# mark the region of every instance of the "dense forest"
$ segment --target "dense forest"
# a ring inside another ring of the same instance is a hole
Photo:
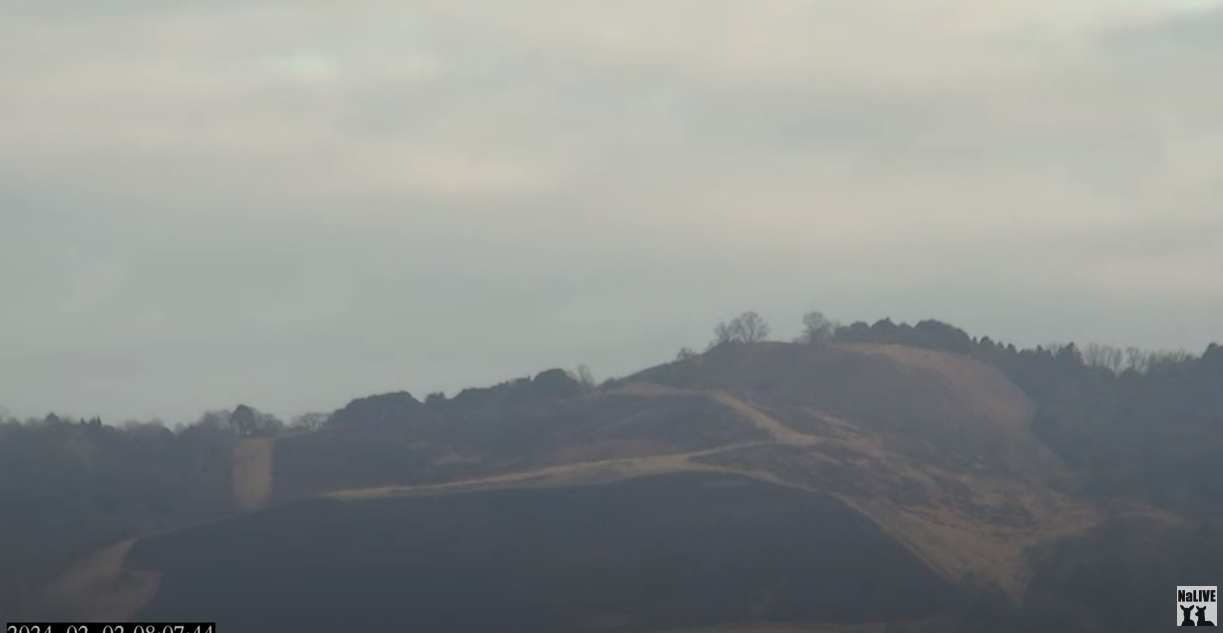
[[[1017,613],[986,588],[965,585],[963,608],[934,625],[938,631],[999,630],[1073,630],[1123,595],[1134,596],[1131,608],[1139,608],[1143,592],[1154,592],[1155,605],[1166,610],[1167,586],[1191,570],[1223,573],[1223,459],[1223,347],[1212,343],[1201,355],[1072,344],[1022,349],[933,320],[900,325],[889,320],[841,326],[814,312],[805,317],[802,343],[863,342],[898,344],[966,354],[998,367],[1037,403],[1034,432],[1077,473],[1077,480],[1065,482],[1067,492],[1121,507],[1139,502],[1190,518],[1188,525],[1155,533],[1131,520],[1116,519],[1092,533],[1032,554],[1038,562],[1027,601]],[[233,444],[242,438],[294,433],[349,421],[353,414],[309,414],[286,423],[245,405],[207,413],[194,423],[172,428],[157,422],[109,425],[98,419],[69,419],[54,415],[22,421],[6,416],[0,423],[0,618],[8,620],[34,591],[90,551],[125,538],[236,511],[229,488]],[[452,398],[432,393],[419,406],[442,409],[495,407],[524,395],[560,397],[595,387],[585,367],[576,372],[548,371],[536,377],[463,392]],[[767,339],[769,328],[758,315],[750,313],[718,325],[712,345]],[[1116,614],[1118,630],[1124,630],[1124,608]]]

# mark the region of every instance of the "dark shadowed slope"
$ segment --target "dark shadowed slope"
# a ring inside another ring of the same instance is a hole
[[[393,609],[415,594],[430,596],[422,610],[445,604],[440,593],[422,593],[404,565],[422,564],[453,600],[453,588],[469,582],[471,609],[505,609],[497,589],[482,588],[498,565],[527,569],[513,551],[537,533],[553,535],[539,543],[538,565],[554,567],[578,554],[546,549],[566,541],[548,530],[569,520],[563,509],[528,505],[504,515],[438,522],[402,509],[475,502],[491,513],[510,499],[597,499],[625,485],[641,493],[616,498],[625,521],[666,521],[645,532],[620,525],[626,537],[591,536],[583,548],[611,539],[619,544],[608,566],[632,560],[634,542],[661,551],[707,543],[709,531],[709,519],[679,530],[669,512],[709,513],[686,505],[704,496],[732,510],[752,500],[725,486],[695,493],[676,488],[669,477],[748,477],[751,489],[796,513],[810,503],[830,503],[855,517],[860,529],[821,532],[744,523],[741,542],[765,549],[745,557],[769,560],[776,542],[788,542],[791,553],[806,551],[800,533],[823,550],[870,558],[849,533],[873,533],[880,541],[866,550],[900,551],[940,587],[972,575],[1018,599],[1031,575],[1026,548],[1094,524],[1098,514],[1048,485],[1062,466],[1029,432],[1032,402],[997,370],[965,356],[895,346],[758,344],[725,346],[693,359],[658,367],[594,392],[556,394],[523,380],[437,404],[424,404],[401,392],[357,400],[320,431],[243,441],[234,452],[234,497],[254,515],[138,542],[126,564],[166,570],[152,603],[116,582],[72,603],[77,612],[96,613],[96,606],[128,601],[128,616],[153,617],[207,596],[212,608],[251,618],[259,597],[314,606],[329,592]],[[667,569],[600,567],[586,560],[591,576],[627,586],[652,580],[653,593],[674,602],[693,586],[716,601],[658,616],[661,603],[629,602],[598,618],[666,628],[788,617],[857,618],[827,611],[771,611],[763,605],[787,603],[726,579],[746,572],[725,562],[699,564],[691,577]],[[549,591],[534,589],[513,604],[535,604],[524,622],[567,604],[591,617],[610,608],[578,593],[580,578],[544,575]],[[461,538],[450,558],[403,563],[396,546],[410,553],[444,535]],[[352,596],[324,583],[354,575],[364,565],[388,578]],[[810,604],[855,603],[829,580],[801,593]],[[876,621],[920,615],[940,606],[932,597],[897,613],[878,606]],[[376,509],[365,514],[322,502],[299,505],[295,501],[322,495]],[[348,527],[331,525],[319,508],[343,508]],[[201,554],[195,557],[147,558],[160,547]],[[480,525],[492,520],[516,536],[507,542]],[[87,577],[121,578],[120,570],[87,569]],[[720,605],[756,603],[755,611],[720,611]],[[258,586],[222,576],[241,568]],[[590,510],[608,525],[619,525],[616,513]],[[479,569],[460,554],[482,551]],[[382,587],[387,583],[417,588],[401,593]],[[291,554],[277,543],[299,543]],[[514,530],[535,525],[525,536]]]
[[[352,623],[396,623],[396,629],[443,632],[649,630],[750,621],[851,622],[924,617],[946,602],[951,587],[868,520],[832,496],[805,493],[736,476],[694,473],[641,478],[604,485],[534,490],[506,490],[444,496],[347,501],[305,501],[142,541],[130,552],[128,566],[162,571],[160,592],[137,617],[152,620],[187,618],[218,620],[229,633],[264,631],[332,632]]]

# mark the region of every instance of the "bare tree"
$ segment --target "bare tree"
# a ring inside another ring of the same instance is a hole
[[[747,311],[728,322],[721,322],[715,328],[714,333],[715,337],[714,344],[718,345],[726,343],[752,343],[762,341],[770,334],[771,330],[769,326],[759,314],[753,311]]]
[[[1138,373],[1145,373],[1149,369],[1150,361],[1150,354],[1139,348],[1130,346],[1125,351],[1125,360],[1126,368],[1134,371]]]
[[[1170,370],[1194,358],[1194,355],[1185,350],[1182,349],[1178,350],[1168,350],[1149,353],[1147,359],[1147,372],[1160,372]]]
[[[676,357],[676,361],[686,361],[695,357],[696,353],[692,349],[687,347],[684,347],[679,350]]]
[[[583,388],[587,390],[594,389],[597,383],[589,367],[585,364],[581,364],[577,367],[576,374],[576,378]]]
[[[1105,369],[1113,373],[1118,373],[1125,368],[1125,352],[1119,348],[1103,344],[1090,343],[1083,349],[1083,360],[1088,365]]]
[[[290,424],[290,428],[294,430],[299,430],[310,431],[322,428],[330,418],[330,414],[316,412],[299,415],[293,418]]]
[[[812,311],[803,316],[803,332],[797,340],[797,342],[809,344],[818,344],[830,341],[840,325],[828,318],[820,312]]]

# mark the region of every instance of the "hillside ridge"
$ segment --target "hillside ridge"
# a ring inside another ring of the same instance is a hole
[[[562,395],[557,405],[533,401],[488,412],[489,418],[454,417],[407,402],[407,394],[365,398],[336,426],[278,437],[252,438],[235,444],[232,475],[235,502],[241,512],[270,511],[296,499],[314,497],[350,501],[445,495],[527,488],[555,488],[612,483],[650,476],[698,472],[740,474],[767,484],[837,497],[880,528],[950,583],[969,576],[986,580],[1017,600],[1031,574],[1023,552],[1032,543],[1092,526],[1100,516],[1090,508],[1048,488],[1023,464],[1059,465],[1028,430],[1033,408],[1026,395],[993,368],[970,358],[944,352],[859,343],[813,347],[773,343],[737,346],[645,370],[590,393]],[[566,418],[532,432],[562,439],[533,458],[482,447],[480,428],[514,428],[560,405]],[[362,478],[370,485],[292,484],[295,471],[327,472],[323,460],[342,444],[348,447],[337,467],[385,453],[393,468]],[[579,420],[612,406],[625,407],[624,415],[605,418],[586,428]],[[720,428],[718,439],[702,445],[701,436]],[[694,412],[697,416],[680,424],[686,431],[667,430]],[[94,602],[114,604],[100,591]],[[431,460],[414,461],[413,455],[429,455]]]
[[[516,499],[519,493],[605,495],[598,490],[646,490],[633,482],[667,486],[686,477],[706,477],[719,499],[717,477],[742,477],[758,486],[837,500],[840,510],[868,523],[937,577],[988,602],[995,591],[1016,608],[1044,596],[1111,534],[1146,534],[1163,542],[1184,533],[1199,541],[1212,533],[1181,515],[1134,499],[1101,500],[1064,430],[1068,380],[1093,389],[1112,382],[1182,380],[1192,389],[1219,371],[1219,347],[1198,359],[1160,361],[1148,374],[1105,374],[1082,364],[1072,346],[1052,351],[1019,351],[931,326],[853,326],[837,339],[820,343],[735,342],[713,345],[704,354],[681,353],[677,359],[597,386],[584,374],[553,370],[486,388],[467,389],[453,399],[432,393],[421,402],[405,391],[363,397],[310,425],[289,428],[244,404],[228,416],[238,440],[225,443],[225,418],[214,415],[188,431],[231,454],[224,474],[228,511],[175,525],[163,524],[83,560],[42,595],[42,601],[93,618],[135,617],[179,589],[181,570],[129,566],[129,551],[146,551],[150,537],[166,542],[212,541],[242,524],[277,524],[308,500],[330,501],[334,512],[348,515],[359,507],[459,498]],[[756,617],[761,626],[838,630],[829,622],[772,622]],[[941,350],[888,339],[908,332],[930,338]],[[286,523],[277,534],[316,528]],[[72,450],[86,458],[90,449],[77,438]],[[164,430],[148,426],[148,437],[167,438]],[[97,434],[97,420],[79,428]],[[578,517],[557,515],[553,521],[576,522]]]

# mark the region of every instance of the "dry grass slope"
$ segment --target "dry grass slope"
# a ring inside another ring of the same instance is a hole
[[[766,434],[767,440],[736,443],[693,452],[566,463],[550,467],[424,486],[381,487],[337,493],[338,498],[449,493],[503,487],[552,486],[615,481],[647,474],[703,470],[738,472],[761,480],[807,490],[833,493],[866,515],[948,579],[955,580],[967,573],[992,580],[1014,597],[1020,595],[1029,575],[1024,549],[1038,541],[1087,528],[1100,520],[1098,513],[1055,492],[1045,482],[1065,469],[1028,429],[1034,406],[1024,393],[994,368],[965,356],[898,346],[862,344],[822,347],[764,344],[722,350],[688,362],[647,370],[620,383],[617,393],[643,398],[701,395],[727,408]]]
[[[233,464],[233,481],[235,502],[241,510],[254,510],[266,504],[271,495],[274,472],[274,438],[255,438],[241,441],[235,446]]]
[[[648,370],[632,378],[717,390],[724,402],[728,391],[738,397],[738,407],[749,406],[791,429],[818,437],[804,450],[794,450],[805,442],[777,442],[786,446],[740,448],[700,459],[724,467],[762,470],[789,484],[835,493],[861,511],[950,579],[969,573],[994,581],[1014,597],[1020,595],[1028,577],[1025,547],[1043,539],[1086,528],[1100,519],[1098,513],[1052,490],[1046,482],[1065,473],[1065,467],[1032,435],[1029,425],[1034,408],[1028,396],[994,368],[965,356],[898,346],[862,344],[826,346],[764,345],[730,347],[687,362]]]
[[[968,573],[991,580],[1017,598],[1029,579],[1025,547],[1094,525],[1099,513],[1056,492],[1047,482],[1064,474],[1064,467],[1029,431],[1033,405],[1026,395],[997,370],[965,356],[904,347],[868,344],[809,346],[771,343],[718,349],[696,358],[643,371],[592,397],[513,414],[491,426],[497,436],[488,438],[481,427],[452,436],[414,425],[369,436],[319,433],[290,439],[311,447],[309,466],[325,455],[330,442],[342,442],[344,464],[374,454],[387,463],[427,467],[425,482],[410,473],[381,483],[344,489],[316,482],[284,485],[284,465],[272,440],[247,440],[234,452],[234,495],[241,509],[266,506],[277,489],[354,501],[384,497],[444,495],[509,488],[561,487],[623,481],[649,475],[698,471],[735,473],[801,490],[832,494],[865,516],[945,578],[953,581]],[[755,626],[716,631],[746,633],[851,632],[850,628]],[[497,437],[527,434],[522,455],[505,454]]]
[[[48,589],[43,597],[45,603],[55,605],[75,605],[79,608],[73,614],[73,619],[87,622],[126,621],[132,617],[150,600],[157,594],[161,573],[147,570],[130,570],[124,568],[124,562],[136,539],[129,539],[97,552],[79,563]]]

